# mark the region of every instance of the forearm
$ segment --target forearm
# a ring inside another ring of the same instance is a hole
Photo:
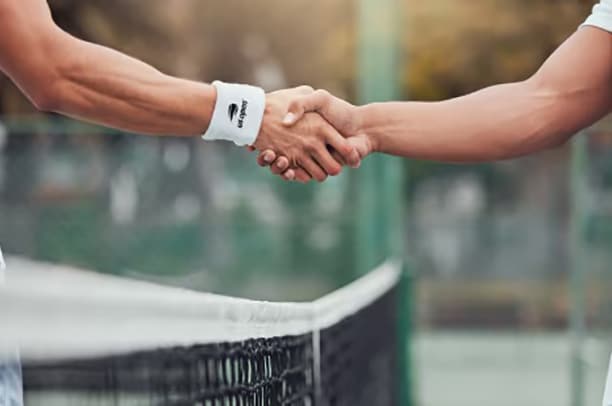
[[[596,118],[597,114],[568,116],[559,119],[559,114],[571,110],[572,101],[558,95],[533,89],[533,84],[528,81],[496,86],[459,98],[437,103],[386,103],[369,105],[362,108],[364,131],[372,140],[375,149],[381,152],[412,158],[456,162],[482,161],[512,158],[556,146]]]
[[[40,100],[41,108],[97,123],[129,131],[154,135],[165,134],[190,136],[205,133],[211,118],[217,93],[212,85],[175,78],[162,73],[147,64],[108,48],[82,41],[62,32],[58,35],[49,48],[50,58],[54,70],[51,83],[44,84],[46,90]]]

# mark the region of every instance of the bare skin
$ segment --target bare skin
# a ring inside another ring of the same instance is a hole
[[[152,135],[173,134],[179,136],[193,136],[203,134],[209,126],[216,99],[216,89],[208,84],[176,78],[162,73],[150,65],[111,49],[78,39],[65,32],[54,23],[46,0],[0,0],[0,70],[10,77],[37,108],[128,131]],[[329,151],[331,147],[347,162],[354,164],[358,163],[358,155],[351,144],[318,115],[311,114],[295,128],[284,127],[281,122],[290,100],[313,92],[308,86],[269,94],[261,132],[254,146],[258,150],[270,149],[286,157],[304,181],[314,178],[320,181],[341,171],[341,167]]]
[[[459,98],[435,103],[401,102],[380,103],[363,106],[354,106],[323,91],[299,97],[292,101],[284,122],[289,127],[296,124],[305,112],[317,112],[324,117],[358,149],[362,158],[375,151],[404,157],[458,163],[491,161],[513,158],[560,146],[570,139],[575,133],[599,120],[612,110],[612,33],[593,27],[582,27],[563,43],[535,74],[525,81],[494,86]],[[272,171],[288,180],[294,179],[296,171],[289,169],[286,158],[265,150],[259,158],[262,163],[265,156],[272,164]]]

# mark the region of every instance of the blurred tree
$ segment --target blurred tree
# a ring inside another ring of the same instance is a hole
[[[164,71],[196,79],[219,79],[260,82],[269,87],[309,83],[317,87],[324,87],[345,97],[352,98],[355,73],[355,2],[348,0],[295,0],[290,2],[235,0],[204,2],[196,0],[87,0],[50,0],[55,19],[62,27],[79,37],[114,47],[152,63]],[[404,83],[413,98],[432,100],[454,96],[497,82],[518,80],[527,77],[585,17],[595,0],[552,1],[548,0],[475,0],[458,2],[449,0],[405,0],[407,13],[405,49],[410,61],[404,75]],[[31,108],[5,80],[0,80],[0,113],[32,112]]]
[[[161,0],[142,1],[138,0],[49,0],[55,22],[67,31],[80,38],[109,46],[144,60],[165,71],[186,76],[193,75],[193,68],[189,73],[189,66],[185,68],[183,62],[187,59],[194,61],[200,55],[185,51],[179,44],[190,44],[184,39],[190,37],[184,33],[186,28],[181,23],[181,18],[188,14],[196,1],[190,0],[183,0],[168,2]],[[0,76],[0,113],[6,114],[33,113],[32,108],[6,78]]]
[[[407,3],[408,41],[406,45],[411,60],[405,74],[405,81],[414,99],[436,100],[456,96],[496,83],[522,80],[531,75],[562,41],[571,34],[586,17],[594,1],[508,0],[476,0],[464,1],[442,0],[411,0]]]

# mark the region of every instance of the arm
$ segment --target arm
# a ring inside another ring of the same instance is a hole
[[[559,146],[576,133],[609,113],[612,106],[612,35],[599,29],[587,27],[579,30],[554,53],[534,76],[523,82],[494,86],[463,97],[438,103],[399,103],[375,104],[358,109],[363,119],[361,130],[370,138],[374,150],[407,157],[457,162],[487,161],[512,158]]]
[[[207,84],[171,77],[140,61],[108,48],[77,39],[60,29],[53,20],[46,0],[0,0],[0,69],[7,74],[40,110],[55,112],[124,130],[152,135],[169,134],[188,136],[203,134],[209,126],[217,97],[216,88]],[[290,130],[280,124],[290,96],[296,97],[307,92],[307,87],[268,95],[263,124],[255,145],[258,149],[269,148],[289,157],[296,168],[298,164],[305,168],[310,176],[323,180],[327,173],[334,174],[341,169],[328,152],[325,145],[332,145],[350,160],[358,159],[354,149],[321,119],[312,114],[307,125]]]
[[[353,106],[322,91],[294,100],[286,121],[286,125],[293,125],[305,111],[315,111],[321,114],[345,136],[350,137],[363,156],[373,152],[380,152],[412,158],[452,162],[476,162],[513,158],[561,145],[579,130],[593,123],[607,114],[612,107],[612,34],[599,29],[586,27],[578,30],[548,59],[538,72],[526,81],[494,86],[463,97],[435,103],[396,102],[372,104],[360,107]]]
[[[113,50],[80,40],[63,31],[53,23],[48,5],[45,0],[0,0],[0,24],[3,28],[0,38],[0,67],[21,89],[38,109],[52,111],[117,128],[140,133],[190,135],[202,134],[209,124],[216,98],[216,91],[211,85],[171,77],[142,62]]]

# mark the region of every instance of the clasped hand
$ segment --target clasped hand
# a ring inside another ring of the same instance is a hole
[[[323,183],[329,176],[335,176],[341,173],[343,166],[359,167],[362,160],[375,149],[366,135],[359,120],[359,108],[352,105],[322,90],[315,91],[306,85],[296,88],[269,93],[261,131],[256,142],[250,149],[259,151],[258,162],[261,166],[269,166],[272,172],[289,181],[293,180],[306,183],[313,179]]]

